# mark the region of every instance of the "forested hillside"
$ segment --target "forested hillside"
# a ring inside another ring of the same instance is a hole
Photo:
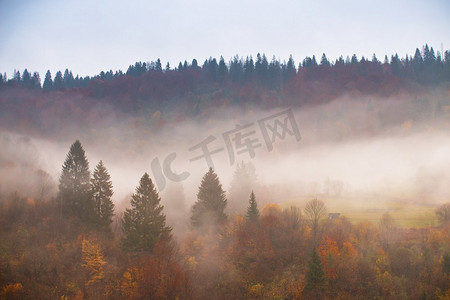
[[[237,56],[227,62],[223,59],[210,58],[201,65],[195,59],[190,63],[184,62],[173,68],[169,65],[163,68],[159,59],[154,62],[138,62],[130,66],[126,72],[118,71],[103,72],[93,77],[75,77],[70,70],[58,71],[54,76],[48,71],[42,83],[38,73],[32,73],[26,69],[22,72],[16,71],[13,78],[8,80],[6,74],[0,77],[2,116],[0,125],[7,128],[19,121],[28,122],[21,127],[39,128],[41,132],[47,133],[62,125],[57,116],[64,114],[64,119],[73,119],[78,123],[94,122],[97,118],[111,109],[120,116],[131,115],[144,123],[153,119],[157,126],[170,122],[199,117],[209,117],[212,112],[229,107],[237,107],[243,110],[268,109],[281,106],[302,107],[327,103],[337,98],[348,95],[355,97],[372,96],[376,98],[387,98],[404,94],[411,96],[412,100],[427,101],[434,97],[433,91],[438,87],[444,90],[445,96],[438,104],[441,113],[448,104],[448,85],[450,81],[450,51],[439,53],[425,45],[422,50],[416,49],[414,55],[402,57],[397,54],[386,57],[381,61],[376,57],[368,58],[352,56],[329,62],[325,54],[319,59],[307,57],[297,64],[291,56],[287,62],[274,58],[270,59],[259,53],[254,60],[251,56],[244,58]]]
[[[450,110],[450,51],[440,53],[425,45],[412,55],[368,58],[354,56],[330,61],[324,53],[321,58],[307,57],[300,62],[291,57],[286,61],[259,54],[255,57],[209,58],[202,64],[196,60],[180,62],[176,68],[160,61],[134,63],[125,71],[106,71],[92,77],[81,77],[68,70],[53,75],[48,71],[42,81],[38,72],[16,71],[12,79],[0,74],[0,299],[450,299],[450,190],[448,186]],[[254,128],[281,112],[290,114],[274,123],[271,137],[239,140],[237,136],[252,136],[241,128]],[[196,154],[186,158],[182,153],[203,147],[202,163],[195,166]],[[204,141],[216,140],[216,136],[226,142],[220,146],[215,143],[207,158]],[[216,168],[210,166],[211,155],[223,150],[222,156],[214,156]],[[247,153],[230,142],[244,141]],[[396,217],[412,206],[418,211],[408,211],[402,221]],[[428,214],[425,222],[415,216]],[[193,175],[185,181],[180,174]],[[57,176],[53,171],[56,159]]]

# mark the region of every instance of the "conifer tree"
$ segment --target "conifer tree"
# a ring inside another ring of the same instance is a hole
[[[313,248],[310,259],[308,263],[308,270],[306,274],[306,281],[304,291],[305,295],[306,294],[314,299],[322,299],[326,288],[325,276],[322,264],[316,248]]]
[[[158,71],[162,71],[162,67],[161,60],[158,58],[155,64],[155,70]]]
[[[254,62],[251,56],[249,57],[247,56],[244,66],[244,72],[245,78],[246,80],[250,80],[253,76],[255,69]]]
[[[58,71],[55,76],[53,84],[54,89],[58,90],[59,89],[63,88],[63,79],[61,71]]]
[[[131,251],[142,251],[151,252],[155,243],[159,239],[166,239],[170,238],[171,228],[166,225],[166,218],[163,212],[163,206],[159,204],[161,200],[156,190],[152,181],[146,172],[140,180],[139,186],[136,188],[136,192],[132,195],[131,204],[131,209],[126,209],[122,222],[124,235],[122,243],[125,248]]]
[[[199,68],[198,63],[198,61],[194,58],[192,61],[191,66],[194,70],[195,69]]]
[[[246,216],[249,220],[254,221],[258,219],[259,217],[259,211],[253,190],[250,195],[249,204],[247,211],[247,215]]]
[[[227,218],[224,211],[226,207],[227,203],[224,191],[217,175],[211,167],[203,178],[197,195],[197,199],[192,208],[191,225],[196,228],[201,228],[205,225],[217,225]]]
[[[327,67],[330,67],[330,62],[329,62],[327,57],[326,56],[324,52],[321,58],[320,65]]]
[[[62,210],[62,214],[76,216],[87,220],[91,215],[92,206],[90,202],[90,174],[88,161],[85,155],[85,152],[79,140],[76,140],[70,148],[69,152],[63,165],[62,173],[59,182],[59,198],[61,202]]]
[[[237,54],[230,63],[230,69],[229,71],[231,79],[233,82],[237,82],[241,80],[242,79],[243,71],[243,66],[242,62],[239,58]]]
[[[208,61],[207,67],[208,67],[207,71],[209,72],[209,76],[212,81],[216,81],[217,79],[218,67],[219,69],[218,64],[216,58],[212,58],[210,57]]]
[[[231,212],[239,213],[240,214],[245,212],[247,208],[246,201],[243,201],[243,199],[247,199],[248,195],[254,190],[258,190],[259,185],[258,182],[256,172],[254,165],[250,162],[246,163],[242,161],[236,165],[236,169],[230,184],[227,202],[228,210]]]
[[[16,71],[16,69],[13,74],[13,77],[15,81],[19,83],[20,81],[21,83],[21,75],[19,70]]]
[[[22,75],[22,80],[23,84],[25,87],[29,87],[30,86],[31,76],[31,75],[26,68],[25,68]]]
[[[112,184],[109,174],[102,161],[100,160],[93,173],[93,176],[91,180],[91,195],[94,207],[95,218],[100,228],[101,229],[108,232],[111,232],[110,224],[112,223],[112,218],[114,214],[114,204],[111,199],[112,195],[113,195]]]
[[[218,70],[218,77],[220,81],[223,81],[225,78],[228,72],[228,69],[225,62],[223,57],[221,56],[219,61]]]
[[[31,78],[29,87],[32,88],[40,88],[41,86],[41,81],[40,76],[38,72],[34,72]]]
[[[285,80],[287,81],[296,75],[296,70],[295,63],[291,54],[290,56],[286,66],[285,76]]]
[[[64,71],[63,82],[63,87],[68,88],[69,88],[73,87],[73,83],[74,79],[72,72],[73,71],[69,71],[66,67],[65,73]]]

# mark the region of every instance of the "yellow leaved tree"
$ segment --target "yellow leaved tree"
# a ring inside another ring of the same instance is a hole
[[[103,279],[104,275],[104,269],[103,269],[106,264],[103,254],[99,245],[93,241],[84,238],[82,241],[82,261],[83,261],[82,265],[88,273],[88,280],[87,285],[91,285]]]

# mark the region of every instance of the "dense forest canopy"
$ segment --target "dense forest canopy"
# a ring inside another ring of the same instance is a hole
[[[450,79],[450,50],[440,53],[426,45],[412,55],[401,57],[396,54],[380,60],[376,57],[368,58],[354,56],[330,61],[324,53],[320,59],[307,57],[297,65],[292,56],[286,62],[259,54],[254,59],[250,56],[244,58],[236,56],[226,63],[225,58],[208,58],[202,65],[195,59],[190,63],[186,61],[173,68],[168,64],[164,69],[159,59],[153,62],[139,62],[129,66],[128,71],[108,71],[92,77],[74,76],[70,70],[59,71],[53,76],[48,70],[42,83],[38,73],[25,70],[15,72],[12,79],[7,79],[6,74],[0,76],[0,102],[3,107],[1,125],[7,128],[19,120],[32,124],[48,135],[62,124],[47,116],[65,114],[67,118],[74,117],[83,126],[111,108],[118,117],[129,116],[137,117],[146,124],[151,120],[159,126],[179,120],[198,117],[211,116],[211,113],[227,107],[236,107],[243,110],[276,108],[280,106],[301,107],[323,104],[347,95],[355,97],[372,96],[382,98],[406,94],[421,102],[424,98],[435,97],[434,90],[447,92]],[[448,102],[438,101],[442,111]],[[99,106],[103,112],[96,111]]]
[[[195,75],[196,82],[230,82],[242,84],[251,81],[256,81],[261,85],[271,89],[279,89],[299,73],[307,80],[323,80],[328,77],[353,76],[376,76],[382,74],[389,74],[423,84],[438,84],[449,80],[450,51],[446,50],[443,54],[425,44],[421,50],[416,49],[414,55],[408,55],[400,58],[398,54],[387,56],[381,61],[374,55],[370,58],[361,57],[360,59],[354,54],[351,58],[342,56],[331,62],[324,53],[319,60],[314,56],[305,58],[297,66],[292,56],[287,61],[281,61],[275,57],[267,58],[265,54],[258,53],[256,57],[248,56],[244,58],[237,55],[227,62],[221,56],[219,60],[211,57],[200,66],[197,60],[180,62],[177,67],[171,68],[169,63],[163,68],[160,59],[149,62],[138,62],[129,66],[126,72],[119,70],[114,72],[110,70],[91,77],[74,76],[71,70],[57,71],[53,78],[49,69],[41,83],[41,78],[38,72],[31,72],[26,69],[21,73],[18,69],[14,71],[13,78],[8,80],[6,73],[0,74],[0,84],[8,86],[22,86],[28,88],[41,88],[45,90],[57,90],[78,87],[86,87],[97,80],[108,81],[127,76],[140,77],[150,73],[163,73],[167,75],[166,80],[170,80],[170,76],[176,77],[175,72],[185,73],[181,77],[185,80],[186,75]],[[151,78],[158,83],[157,78]]]

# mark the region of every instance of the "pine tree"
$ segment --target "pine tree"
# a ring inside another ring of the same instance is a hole
[[[327,58],[324,52],[321,58],[320,64],[321,66],[330,67],[330,63]]]
[[[247,215],[246,216],[249,220],[254,221],[258,219],[259,217],[259,211],[253,190],[250,195],[249,204],[247,211]]]
[[[13,74],[13,77],[15,81],[19,83],[20,81],[21,83],[21,76],[20,71],[16,70],[18,71],[15,70]]]
[[[313,248],[310,259],[308,263],[308,270],[306,274],[306,281],[305,285],[304,292],[305,293],[310,296],[314,299],[320,299],[322,298],[326,288],[325,276],[322,264],[316,248]]]
[[[218,68],[219,68],[216,58],[212,58],[210,57],[208,61],[208,68],[209,76],[212,81],[216,81],[217,79]]]
[[[58,71],[55,76],[53,84],[54,89],[58,90],[59,89],[63,88],[63,79],[61,71]]]
[[[85,152],[80,142],[77,139],[72,145],[64,163],[61,176],[59,182],[59,198],[61,202],[62,210],[62,214],[76,216],[85,219],[89,219],[92,214],[92,206],[90,202],[90,174],[88,161],[85,155]]]
[[[237,82],[241,80],[242,79],[243,71],[243,66],[242,62],[239,58],[237,54],[230,63],[230,71],[229,71],[231,79],[233,82]]]
[[[379,62],[377,58],[375,53],[373,53],[372,60],[372,62],[378,64]]]
[[[434,55],[434,50],[432,54],[428,46],[428,44],[426,44],[423,48],[423,60],[426,65],[428,65],[432,64],[435,58]]]
[[[286,66],[285,79],[287,81],[296,75],[296,70],[295,63],[293,59],[292,55],[290,55],[288,62]]]
[[[254,190],[258,190],[259,185],[257,179],[256,171],[254,165],[250,162],[246,163],[242,162],[236,165],[236,169],[230,184],[229,190],[229,194],[227,203],[229,211],[237,213],[244,213],[247,207],[246,202],[242,199],[247,199],[248,195]]]
[[[151,252],[155,243],[159,239],[166,239],[170,238],[171,228],[166,225],[166,218],[163,212],[163,206],[159,204],[161,200],[156,190],[152,181],[146,172],[140,180],[140,183],[132,197],[131,202],[132,209],[126,209],[122,222],[124,235],[122,243],[125,248],[132,251],[142,251]]]
[[[391,56],[391,61],[390,63],[392,74],[397,76],[400,75],[401,62],[397,53],[396,54]]]
[[[91,180],[91,195],[94,206],[95,217],[98,224],[101,229],[108,232],[111,232],[110,224],[112,223],[112,218],[114,214],[114,205],[111,199],[113,194],[112,185],[109,174],[102,161],[100,160],[93,173],[93,177]]]
[[[194,69],[198,69],[199,68],[198,63],[198,62],[195,58],[192,60],[191,67]]]
[[[223,56],[221,56],[219,61],[218,70],[218,77],[220,81],[223,81],[225,79],[228,72],[228,69],[224,60]]]
[[[252,57],[250,56],[251,57],[247,57],[244,66],[244,72],[245,78],[246,80],[250,80],[253,76],[255,69],[254,63]]]
[[[268,66],[268,71],[266,75],[266,79],[267,79],[266,83],[270,89],[279,89],[281,85],[281,70],[282,70],[280,62],[277,60],[275,56],[273,56],[272,60]]]
[[[27,69],[24,69],[22,76],[22,81],[24,86],[26,87],[30,87],[31,75],[28,71]]]
[[[423,63],[423,58],[421,53],[419,49],[417,47],[415,53],[413,60],[413,62],[415,67],[420,67]]]
[[[63,87],[68,88],[69,88],[73,87],[73,83],[74,79],[72,72],[67,69],[66,69],[64,73],[63,80]]]
[[[31,76],[30,84],[30,88],[40,88],[41,86],[41,81],[40,76],[38,72],[34,72],[32,78]]]
[[[192,208],[191,225],[198,229],[206,225],[216,225],[227,219],[225,212],[227,201],[225,195],[225,191],[223,190],[218,177],[211,167],[203,178],[197,195],[197,199]]]
[[[183,71],[183,66],[181,61],[180,61],[177,69],[179,72]]]
[[[257,59],[255,63],[255,73],[258,77],[261,83],[265,84],[268,82],[266,82],[268,78],[268,67],[269,65],[266,57],[264,53],[261,57],[261,55],[259,52],[257,55]]]
[[[158,58],[155,64],[155,70],[158,71],[162,71],[162,65],[160,59]]]

